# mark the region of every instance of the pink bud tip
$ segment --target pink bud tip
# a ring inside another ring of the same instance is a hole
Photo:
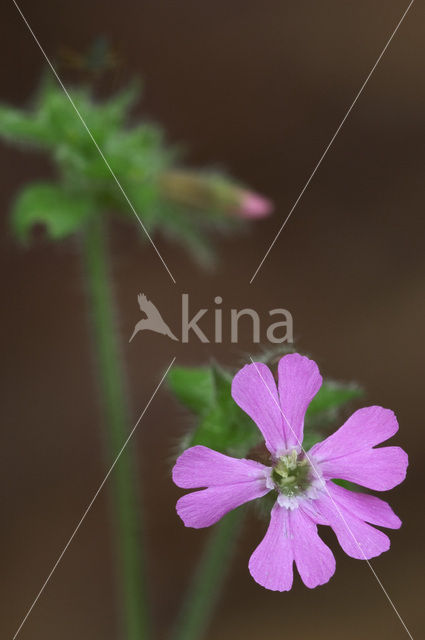
[[[273,203],[269,200],[253,192],[247,191],[243,193],[238,209],[238,213],[241,217],[253,219],[266,217],[271,214],[274,208]]]

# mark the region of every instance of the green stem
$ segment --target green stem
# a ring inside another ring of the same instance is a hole
[[[172,636],[172,640],[197,640],[202,637],[212,616],[221,589],[230,566],[230,559],[236,546],[238,535],[242,526],[244,515],[244,506],[227,514],[219,523],[215,525],[189,587],[185,600]]]
[[[83,246],[85,273],[88,287],[101,394],[106,432],[106,446],[108,467],[112,463],[128,436],[131,426],[126,398],[126,393],[114,318],[113,298],[109,280],[108,258],[105,235],[101,218],[97,216],[90,221],[85,230]],[[131,442],[121,455],[111,475],[113,514],[113,518],[116,529],[115,533],[123,602],[124,623],[127,640],[147,640],[150,631],[149,616],[144,575],[145,564],[142,548],[142,520],[137,488],[139,483]]]

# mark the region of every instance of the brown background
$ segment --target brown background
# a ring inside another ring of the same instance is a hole
[[[193,165],[222,163],[232,173],[276,202],[275,216],[255,225],[250,235],[221,243],[219,268],[212,275],[201,272],[183,252],[158,238],[159,246],[178,282],[174,287],[152,249],[141,246],[136,225],[113,226],[111,238],[119,320],[135,418],[141,412],[173,354],[182,363],[203,363],[212,355],[234,366],[244,353],[254,351],[247,335],[238,346],[176,345],[164,337],[139,335],[129,347],[127,339],[139,316],[135,296],[141,290],[154,299],[172,327],[179,327],[180,292],[190,292],[192,306],[213,306],[214,295],[222,295],[225,308],[251,306],[263,313],[280,305],[292,311],[299,348],[314,355],[326,376],[360,381],[368,391],[367,402],[391,406],[402,424],[395,441],[405,447],[412,461],[407,482],[392,492],[391,501],[405,525],[392,535],[392,551],[371,562],[416,638],[423,627],[423,507],[424,419],[423,363],[425,274],[423,192],[425,88],[423,80],[424,4],[416,2],[312,183],[252,286],[249,279],[405,8],[407,1],[245,1],[115,2],[98,0],[65,2],[22,0],[21,7],[47,52],[54,56],[63,44],[81,52],[100,34],[108,35],[124,63],[108,77],[107,90],[115,90],[136,74],[146,80],[145,99],[136,112],[163,121],[173,141],[185,141]],[[2,637],[11,637],[103,476],[98,405],[77,242],[53,246],[41,242],[27,253],[17,248],[6,229],[11,197],[28,181],[52,172],[45,159],[1,146],[1,278],[3,306],[1,340],[2,478],[1,577]],[[301,638],[402,638],[406,635],[365,563],[346,558],[331,535],[327,536],[337,556],[337,573],[328,585],[310,592],[298,580],[291,594],[266,593],[248,577],[247,557],[263,535],[264,525],[252,519],[245,531],[208,638],[296,637]],[[169,477],[169,452],[187,423],[185,415],[163,388],[149,410],[135,438],[148,514],[150,572],[158,636],[164,637],[205,536],[203,532],[184,530],[173,510],[178,493]],[[101,495],[21,633],[23,639],[117,638],[112,547],[107,497]],[[0,48],[2,63],[1,99],[23,106],[36,86],[44,61],[11,2],[3,3]]]

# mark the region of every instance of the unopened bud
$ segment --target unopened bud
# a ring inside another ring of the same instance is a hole
[[[189,207],[201,210],[209,210],[248,219],[263,218],[270,214],[274,208],[271,201],[232,182],[221,175],[181,170],[171,170],[163,173],[160,179],[160,189],[163,196],[168,200]]]

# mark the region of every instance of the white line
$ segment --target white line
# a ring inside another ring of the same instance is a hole
[[[166,263],[130,200],[104,154],[87,125],[83,117],[74,102],[72,98],[62,81],[53,65],[28,22],[22,11],[15,0],[12,1],[22,18],[24,22],[43,55],[46,61],[61,87],[71,104],[96,148],[117,185],[143,230],[174,284],[176,284],[176,281],[169,269]]]
[[[271,397],[275,403],[305,456],[321,484],[323,488],[326,492],[337,512],[361,553],[377,582],[400,621],[411,640],[413,640],[413,637],[410,632],[405,623],[372,566],[369,560],[367,559],[361,546],[355,537],[338,506],[335,502],[326,485],[326,483],[305,450],[284,413],[280,405],[276,400],[271,390],[268,386],[251,356],[250,359],[262,381],[266,387]]]
[[[162,377],[137,421],[128,436],[107,473],[87,507],[73,532],[47,577],[37,595],[32,603],[14,635],[12,640],[16,639],[22,628],[45,589],[67,550],[99,495],[127,445],[158,391],[177,357],[174,357]]]
[[[415,0],[411,0],[408,6],[386,44],[374,65],[365,80],[345,115],[334,134],[315,167],[296,200],[283,223],[274,238],[252,277],[250,283],[251,285],[281,233],[309,185],[329,150],[344,124],[364,89],[398,30]]]

